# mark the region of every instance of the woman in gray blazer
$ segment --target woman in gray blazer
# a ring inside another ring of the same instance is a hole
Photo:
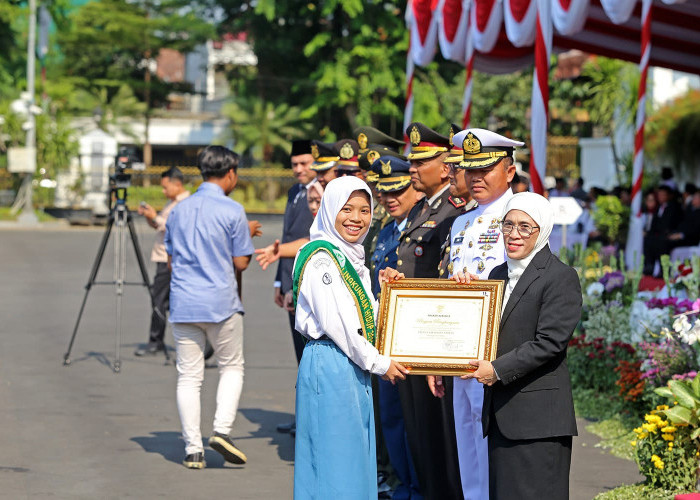
[[[563,263],[550,252],[548,241],[553,225],[554,214],[551,204],[543,197],[533,193],[520,193],[511,198],[506,206],[501,224],[508,261],[493,270],[488,278],[506,280],[496,360],[492,362],[476,361],[477,370],[471,375],[486,386],[482,418],[484,436],[488,436],[490,499],[566,499],[569,495],[569,476],[572,436],[577,435],[570,378],[566,362],[567,345],[581,316],[582,295],[576,271]]]

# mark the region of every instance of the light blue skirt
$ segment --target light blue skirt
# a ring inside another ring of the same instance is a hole
[[[377,481],[374,419],[370,374],[359,368],[331,340],[309,341],[306,346],[299,366],[296,390],[296,432],[294,486],[294,496],[295,500],[318,499],[364,499],[377,500]]]

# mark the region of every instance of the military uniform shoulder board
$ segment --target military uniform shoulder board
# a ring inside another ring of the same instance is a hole
[[[448,201],[456,208],[462,208],[466,206],[467,202],[461,198],[457,197],[452,197],[451,195],[448,199]]]

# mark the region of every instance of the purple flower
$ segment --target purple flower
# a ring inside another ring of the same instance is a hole
[[[605,289],[608,293],[618,288],[623,288],[625,280],[624,275],[621,271],[615,271],[613,272],[607,273],[598,281],[605,286]]]
[[[697,371],[691,371],[686,373],[680,374],[676,374],[672,376],[672,379],[677,380],[693,380],[697,375]]]

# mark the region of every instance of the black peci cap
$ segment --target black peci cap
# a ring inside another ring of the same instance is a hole
[[[311,154],[311,141],[307,139],[302,140],[296,140],[292,141],[292,148],[290,156],[296,156],[306,154]]]

